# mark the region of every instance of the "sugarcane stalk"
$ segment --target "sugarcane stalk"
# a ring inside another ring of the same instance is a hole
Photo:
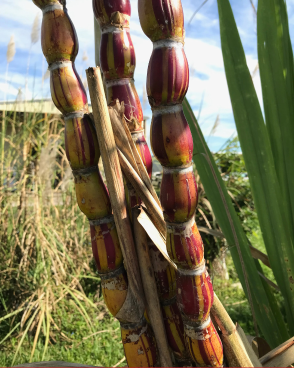
[[[122,338],[125,354],[130,366],[154,366],[156,362],[156,347],[154,338],[146,321],[143,317],[144,306],[139,296],[141,295],[140,284],[138,277],[130,281],[123,264],[123,254],[114,220],[109,196],[98,169],[98,162],[100,153],[96,130],[88,113],[87,95],[75,68],[74,62],[78,52],[78,39],[73,25],[68,15],[65,5],[65,1],[49,0],[32,0],[43,12],[41,44],[43,52],[49,65],[50,75],[50,85],[53,102],[63,115],[65,122],[65,138],[66,154],[74,176],[77,201],[81,211],[89,218],[93,254],[101,279],[102,291],[105,302],[110,312],[120,321]],[[133,273],[136,262],[133,267],[128,267],[128,272]]]
[[[129,22],[130,24],[131,7],[129,1],[121,0],[93,0],[93,8],[94,14],[101,27],[100,63],[106,83],[107,99],[108,104],[115,104],[117,100],[124,103],[124,113],[129,127],[134,139],[137,143],[141,154],[149,175],[151,176],[152,166],[152,159],[143,132],[143,112],[133,79],[135,67],[135,53],[130,33]]]
[[[240,326],[234,324],[221,302],[218,298],[216,294],[214,294],[214,299],[211,311],[211,316],[214,322],[220,329],[222,333],[222,339],[224,346],[224,352],[228,363],[230,367],[245,367],[260,366],[261,364],[258,360],[252,348],[248,343],[247,338],[241,330]],[[166,239],[162,237],[147,214],[145,209],[141,206],[141,214],[137,217],[138,221],[145,230],[151,236],[153,241],[156,245],[158,254],[160,253],[169,263],[171,267],[177,269],[177,266],[172,261],[167,254],[164,247]]]
[[[170,346],[179,365],[186,366],[190,364],[186,350],[184,338],[184,327],[178,306],[176,302],[176,273],[174,269],[162,255],[151,239],[148,239],[148,245],[150,254],[156,279],[157,288],[159,293],[166,333]],[[135,189],[137,193],[143,200],[147,207],[151,218],[161,234],[164,234],[166,228],[161,210],[152,196],[143,183],[140,178],[119,149],[118,150],[119,158],[123,172]]]
[[[107,181],[115,220],[120,241],[128,273],[130,286],[133,292],[133,296],[130,302],[130,307],[139,306],[140,316],[142,319],[145,307],[144,295],[141,280],[131,228],[127,213],[125,198],[123,181],[111,124],[102,82],[100,67],[87,69],[86,71],[89,89],[92,104],[94,119]],[[128,346],[128,342],[134,342],[132,335],[122,333],[125,352],[127,361],[129,366],[154,366],[158,358],[156,344],[146,324],[144,332],[145,346],[144,350],[136,349],[137,339],[132,346]],[[148,351],[151,356],[149,358]],[[136,339],[136,333],[134,335]]]
[[[210,318],[210,311],[213,301],[213,291],[212,284],[205,266],[203,243],[195,222],[195,211],[197,203],[197,187],[192,165],[193,143],[191,132],[183,112],[182,102],[189,86],[189,73],[188,64],[183,46],[184,42],[184,22],[182,5],[180,0],[139,0],[139,16],[141,25],[144,32],[153,42],[153,50],[149,63],[147,77],[147,94],[152,110],[151,137],[151,144],[153,152],[163,167],[163,174],[160,198],[167,229],[167,249],[171,258],[178,267],[177,284],[177,299],[184,320],[185,336],[186,343],[192,358],[197,365],[204,366],[223,366],[223,353],[222,344],[217,332]]]
[[[124,116],[132,136],[132,140],[136,146],[150,178],[152,171],[152,162],[151,155],[144,136],[143,117],[142,109],[138,95],[136,91],[133,78],[135,67],[135,53],[130,33],[129,27],[131,11],[130,0],[93,0],[93,8],[95,16],[100,24],[102,34],[100,52],[100,63],[105,80],[107,95],[107,101],[109,105],[116,105],[117,100],[124,105]],[[186,358],[187,354],[184,342],[183,326],[180,313],[177,307],[174,296],[170,299],[168,307],[164,304],[163,309],[169,309],[168,314],[164,316],[168,340],[177,358],[184,364],[189,364]],[[130,217],[131,217],[131,208],[142,202],[145,198],[140,198],[135,190],[134,183],[130,182],[126,179],[126,191]],[[169,265],[166,263],[166,269],[162,272],[166,273],[166,282],[169,282]],[[159,262],[159,259],[153,257],[153,262]],[[155,264],[155,269],[158,269]]]
[[[226,311],[224,307],[216,295],[214,293],[214,301],[211,309],[211,313],[217,324],[222,332],[222,340],[224,345],[225,355],[230,367],[252,367],[254,366],[239,335],[237,331],[236,326],[231,319]]]
[[[149,251],[147,234],[138,221],[138,217],[141,212],[139,206],[132,208],[133,213],[134,231],[134,235],[140,268],[147,304],[147,311],[156,339],[160,358],[161,366],[164,367],[170,367],[173,365],[169,349],[162,316],[158,294],[153,291],[156,290],[156,283]]]

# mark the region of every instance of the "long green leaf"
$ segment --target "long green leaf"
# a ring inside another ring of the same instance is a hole
[[[211,153],[206,143],[200,128],[191,108],[186,98],[183,104],[184,113],[190,127],[192,133],[194,145],[194,153],[193,158],[198,171],[206,193],[211,204],[218,223],[221,227],[222,231],[226,238],[240,281],[248,298],[247,284],[245,278],[247,274],[249,288],[252,298],[252,302],[258,324],[264,336],[272,348],[280,344],[289,337],[285,327],[276,322],[283,319],[274,299],[269,300],[249,249],[248,241],[242,227],[239,219],[235,211],[228,193]],[[278,314],[277,319],[273,310]]]
[[[267,129],[269,136],[274,159],[275,167],[281,190],[285,219],[290,230],[293,245],[294,223],[294,168],[293,164],[294,158],[294,107],[293,103],[294,99],[293,86],[293,53],[289,35],[288,22],[285,2],[282,0],[259,0],[257,18],[258,54],[261,81],[265,116]]]
[[[284,318],[276,301],[276,298],[273,292],[273,290],[265,280],[265,279],[261,278],[261,281],[268,298],[271,309],[274,315],[278,325],[284,337],[286,340],[288,335],[289,336],[286,323]],[[261,274],[264,274],[261,266],[258,260],[254,260],[256,267],[257,271]]]
[[[237,130],[250,182],[257,213],[264,241],[275,278],[284,296],[287,314],[287,320],[291,329],[291,333],[294,334],[293,326],[294,316],[294,288],[292,284],[294,267],[294,253],[289,251],[289,242],[292,248],[292,238],[286,221],[280,187],[277,177],[270,142],[258,100],[246,62],[245,56],[229,0],[218,0],[222,51],[227,81]]]

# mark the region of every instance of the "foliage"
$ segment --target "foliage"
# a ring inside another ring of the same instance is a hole
[[[263,271],[260,265],[249,253],[248,240],[236,215],[230,198],[207,146],[195,117],[187,101],[184,102],[184,109],[192,131],[194,140],[194,160],[218,222],[228,242],[237,271],[250,304],[253,316],[270,345],[274,347],[294,334],[293,304],[294,300],[293,275],[294,260],[293,245],[293,170],[293,118],[293,54],[289,33],[286,6],[284,0],[259,0],[258,6],[257,23],[258,52],[266,123],[265,124],[258,100],[246,62],[245,55],[231,8],[228,0],[218,1],[222,49],[226,74],[236,125],[260,227],[274,277],[281,290],[286,313],[287,325],[272,290],[259,275]]]
[[[219,170],[222,178],[224,181],[229,194],[233,201],[233,205],[241,221],[243,228],[247,235],[251,234],[255,230],[259,228],[258,218],[255,209],[254,202],[246,168],[244,158],[241,152],[238,137],[229,139],[219,151],[213,154],[214,159]]]
[[[283,318],[272,292],[259,275],[262,270],[256,263],[252,257],[250,252],[248,240],[233,205],[226,188],[225,183],[222,179],[212,155],[208,148],[196,119],[190,106],[186,99],[184,102],[184,111],[190,126],[192,132],[194,143],[194,161],[196,165],[218,223],[226,239],[241,283],[249,301],[254,321],[257,320],[263,334],[268,342],[272,347],[279,344],[288,337]],[[264,313],[265,308],[269,313]],[[255,325],[256,335],[258,332]]]
[[[260,0],[258,6],[257,23],[258,35],[258,51],[266,124],[264,122],[261,110],[246,63],[245,56],[231,11],[228,2],[219,3],[222,45],[227,80],[236,124],[242,149],[248,172],[260,225],[272,269],[285,301],[287,319],[289,331],[293,334],[294,321],[293,314],[294,292],[292,285],[294,264],[292,227],[293,223],[291,211],[293,166],[288,164],[293,156],[292,128],[291,118],[294,112],[292,103],[293,91],[293,56],[289,33],[285,2],[281,0],[264,1]],[[235,24],[235,31],[231,32]],[[230,48],[230,54],[227,53]]]
[[[38,341],[34,356],[33,361],[50,361],[50,360],[71,362],[89,365],[109,367],[121,362],[118,366],[125,366],[123,349],[120,334],[120,327],[117,320],[110,316],[102,299],[100,300],[96,294],[89,298],[96,305],[95,309],[87,307],[83,302],[91,320],[91,326],[95,333],[91,332],[83,317],[74,305],[71,299],[63,299],[56,310],[51,314],[60,329],[59,331],[54,325],[51,330],[50,344],[45,354],[43,354],[45,341],[44,334]],[[18,344],[18,339],[16,334],[2,345],[0,355],[0,366],[11,366],[12,361]],[[31,352],[34,336],[34,330],[27,335],[15,361],[15,365],[21,364],[29,361],[31,357]]]

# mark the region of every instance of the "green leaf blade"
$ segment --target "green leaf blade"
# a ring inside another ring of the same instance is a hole
[[[281,194],[281,189],[277,177],[270,142],[258,100],[246,62],[245,55],[230,4],[228,0],[218,0],[222,49],[226,75],[235,121],[242,150],[248,173],[260,225],[267,251],[274,274],[285,300],[288,322],[293,335],[294,311],[292,307],[294,303],[294,289],[291,284],[291,279],[294,272],[294,253],[288,251],[292,245],[292,238],[284,216],[285,211]]]
[[[284,217],[290,230],[293,245],[294,233],[293,221],[294,211],[294,168],[293,164],[294,158],[294,108],[293,103],[294,99],[293,86],[293,55],[291,43],[289,43],[289,31],[285,4],[283,0],[259,0],[257,17],[258,55],[266,124],[273,154],[275,167],[281,190],[281,196],[283,201]]]

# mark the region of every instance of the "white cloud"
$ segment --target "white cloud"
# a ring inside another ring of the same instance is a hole
[[[10,84],[6,84],[5,82],[0,82],[0,95],[5,95],[5,94],[9,96],[10,95],[16,96],[18,92],[18,89],[14,87]]]

